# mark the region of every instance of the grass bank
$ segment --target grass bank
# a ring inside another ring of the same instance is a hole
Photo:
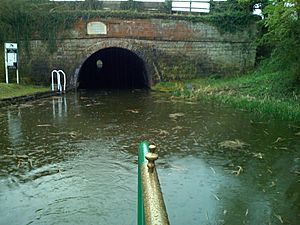
[[[33,94],[40,92],[45,92],[50,90],[49,87],[44,87],[28,85],[9,84],[4,83],[0,83],[0,100],[3,99],[22,96]]]
[[[254,112],[260,115],[277,118],[285,120],[295,120],[300,121],[300,85],[290,73],[278,72],[266,72],[262,70],[257,71],[247,75],[222,78],[215,76],[184,81],[164,82],[160,83],[153,87],[154,90],[167,92],[171,92],[174,96],[192,99],[196,99],[213,100],[217,102],[231,105],[234,107]]]

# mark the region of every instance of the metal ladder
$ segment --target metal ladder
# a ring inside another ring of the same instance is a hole
[[[66,75],[63,70],[52,70],[51,75],[51,90],[54,91],[55,91],[55,86],[56,86],[54,82],[54,76],[56,73],[57,81],[57,90],[60,92],[65,92],[66,90]],[[61,73],[63,76],[63,86],[61,83]]]

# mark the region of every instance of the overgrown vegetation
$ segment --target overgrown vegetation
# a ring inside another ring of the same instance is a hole
[[[120,9],[122,10],[126,10],[141,11],[143,8],[143,2],[139,2],[131,0],[127,0],[129,1],[122,1],[120,5]]]
[[[269,60],[269,69],[273,71],[282,71],[287,73],[295,77],[296,81],[300,84],[300,4],[299,0],[291,0],[287,1],[273,1],[265,6],[264,12],[265,16],[265,20],[261,22],[266,29],[266,32],[263,33],[259,43],[263,46],[266,46],[273,49],[271,52],[271,56]]]
[[[154,88],[154,90],[169,92],[178,97],[197,100],[199,99],[213,101],[221,103],[229,104],[237,108],[247,110],[262,115],[267,115],[276,118],[291,120],[300,120],[300,88],[292,75],[288,73],[277,72],[269,73],[265,71],[269,70],[263,67],[259,70],[247,75],[222,78],[218,76],[212,76],[209,78],[202,78],[191,80],[167,82],[158,83]]]

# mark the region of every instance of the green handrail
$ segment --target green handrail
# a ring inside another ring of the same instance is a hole
[[[163,198],[157,173],[154,162],[159,157],[155,151],[156,147],[154,145],[150,145],[145,141],[140,143],[138,153],[138,225],[149,225],[156,224],[165,225],[169,225],[169,222],[165,205]]]

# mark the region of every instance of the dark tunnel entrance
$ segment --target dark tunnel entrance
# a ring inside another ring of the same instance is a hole
[[[110,47],[98,51],[91,55],[83,64],[79,72],[79,76],[78,80],[80,89],[136,89],[147,88],[149,84],[144,62],[139,56],[129,50],[121,48],[114,47]]]

